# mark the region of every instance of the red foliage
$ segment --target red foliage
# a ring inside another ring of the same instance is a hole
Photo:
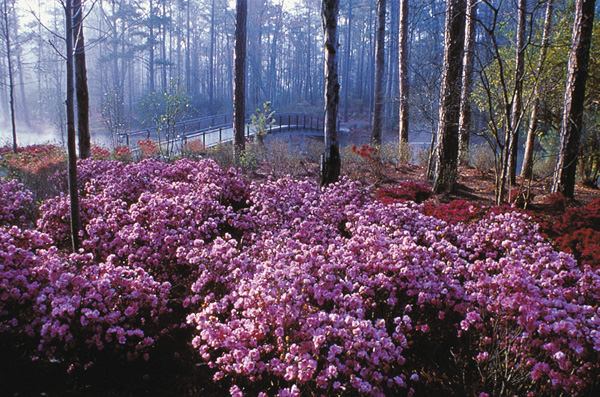
[[[420,204],[430,198],[433,193],[427,185],[414,182],[406,182],[395,188],[384,188],[377,191],[377,199],[386,205],[400,201],[413,201]]]
[[[424,211],[425,214],[441,219],[451,224],[455,224],[460,222],[469,223],[480,219],[487,213],[487,209],[481,205],[463,200],[456,200],[449,203],[445,203],[437,205],[433,203],[429,203],[425,204]]]
[[[594,200],[584,207],[572,208],[567,209],[563,214],[551,219],[542,225],[541,229],[548,237],[554,240],[555,247],[559,250],[573,254],[581,265],[588,265],[595,269],[600,268],[600,198]],[[559,200],[558,198],[552,200]]]
[[[351,150],[354,153],[365,159],[369,160],[373,159],[373,158],[376,153],[377,149],[369,145],[363,145],[359,147],[355,145],[352,145]]]

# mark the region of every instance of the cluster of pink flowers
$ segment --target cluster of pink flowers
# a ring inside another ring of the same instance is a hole
[[[36,231],[0,228],[0,330],[34,340],[41,353],[85,366],[102,352],[114,351],[126,360],[150,353],[156,341],[176,328],[188,327],[197,356],[212,370],[213,380],[229,386],[231,394],[296,396],[301,394],[380,395],[426,394],[449,389],[475,395],[497,394],[540,395],[563,391],[586,393],[600,374],[600,273],[576,262],[571,255],[558,252],[541,236],[530,216],[507,209],[482,211],[463,202],[450,207],[463,218],[447,222],[429,206],[408,202],[381,203],[358,183],[346,179],[324,189],[307,180],[277,179],[249,184],[234,170],[223,171],[211,160],[180,160],[171,165],[150,159],[135,163],[86,160],[79,163],[83,230],[81,252],[65,256],[60,249],[68,246],[68,199],[63,196],[45,201]]]
[[[254,234],[243,244],[227,235],[210,245],[198,245],[186,256],[200,267],[200,276],[192,288],[195,295],[184,303],[199,307],[187,320],[198,329],[193,343],[201,355],[216,370],[215,379],[243,377],[260,389],[265,387],[265,379],[280,379],[276,384],[313,393],[335,390],[340,393],[383,395],[409,392],[420,387],[416,371],[427,371],[426,351],[436,351],[437,358],[450,359],[458,351],[469,352],[464,358],[484,376],[467,386],[474,391],[508,389],[518,392],[542,393],[554,388],[572,392],[585,389],[599,372],[600,334],[600,310],[591,303],[599,296],[600,276],[588,268],[579,268],[571,256],[557,252],[541,238],[528,216],[512,212],[490,211],[480,222],[450,224],[424,214],[421,205],[396,203],[388,206],[371,200],[357,185],[346,180],[323,191],[310,182],[284,179],[252,186],[250,214],[255,223]],[[510,362],[503,361],[508,350],[512,358]]]
[[[0,177],[0,226],[20,224],[26,221],[27,210],[31,207],[33,199],[30,191],[24,189],[24,185],[14,179],[8,180]]]
[[[95,262],[92,255],[72,254],[66,257],[51,246],[51,237],[38,231],[22,230],[14,226],[9,229],[0,227],[0,333],[7,333],[31,346],[33,355],[62,360],[73,365],[89,365],[97,358],[98,352],[106,349],[113,359],[133,359],[139,354],[147,354],[149,348],[165,330],[159,323],[159,317],[170,312],[169,304],[170,284],[166,282],[159,283],[139,268],[124,267],[114,263],[110,258],[104,263]]]

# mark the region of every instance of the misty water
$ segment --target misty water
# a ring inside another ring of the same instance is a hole
[[[67,138],[66,133],[62,133],[57,127],[40,124],[35,124],[27,125],[19,123],[16,128],[17,132],[17,140],[18,146],[25,146],[43,144],[53,144],[61,146],[66,146]],[[0,125],[0,147],[7,146],[12,146],[13,141],[11,124],[5,122]],[[106,147],[112,147],[111,140],[109,134],[104,131],[92,131],[90,133],[93,144]]]

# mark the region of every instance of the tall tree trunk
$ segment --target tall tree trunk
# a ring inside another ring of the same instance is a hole
[[[235,49],[234,56],[234,74],[235,74],[233,91],[233,121],[234,143],[233,148],[235,165],[239,164],[240,156],[245,148],[245,138],[244,134],[245,124],[245,93],[246,59],[247,16],[247,0],[236,0],[236,7]]]
[[[86,63],[85,48],[83,30],[83,10],[81,4],[81,0],[73,0],[73,38],[75,45],[74,62],[77,105],[78,135],[79,154],[80,158],[85,159],[91,157],[91,141],[89,127],[89,95],[88,91]]]
[[[518,0],[518,18],[516,51],[515,80],[515,84],[514,99],[512,105],[510,135],[508,143],[508,155],[506,160],[508,163],[507,175],[508,173],[508,181],[511,186],[515,185],[516,181],[517,155],[518,140],[520,127],[522,118],[522,97],[524,73],[525,47],[526,49],[525,34],[527,7],[527,0]]]
[[[73,11],[72,0],[65,0],[64,4],[66,17],[66,33],[65,38],[66,42],[67,86],[66,109],[67,107],[67,138],[69,183],[71,226],[72,249],[75,253],[79,247],[79,233],[82,229],[81,224],[77,175],[77,162],[75,121],[74,98],[74,78],[73,55]]]
[[[162,0],[162,12],[161,33],[162,37],[161,44],[161,56],[162,60],[161,75],[161,80],[162,84],[163,92],[168,92],[170,88],[169,83],[167,77],[167,68],[170,63],[170,59],[167,59],[167,51],[166,47],[167,39],[167,21],[166,0]]]
[[[20,118],[27,126],[30,126],[30,118],[28,105],[25,87],[25,76],[24,78],[25,73],[25,69],[23,66],[21,59],[21,53],[17,51],[16,57],[17,55],[17,68],[19,72],[19,82],[21,101],[21,110],[22,114]]]
[[[155,59],[154,44],[155,46],[154,25],[154,5],[153,0],[150,0],[149,5],[150,10],[149,17],[149,35],[148,39],[149,53],[148,69],[149,73],[149,89],[150,93],[155,93],[155,68],[154,70]]]
[[[471,97],[473,78],[473,74],[476,26],[477,10],[477,0],[467,0],[466,16],[465,39],[464,47],[465,51],[463,62],[463,67],[459,127],[460,140],[459,147],[459,162],[462,166],[468,164],[469,156],[469,146],[472,110],[471,109]]]
[[[545,62],[547,52],[549,45],[549,40],[551,29],[551,24],[553,5],[553,0],[547,0],[544,23],[541,47],[535,74],[535,84],[532,109],[528,128],[527,132],[525,152],[521,172],[521,176],[527,179],[531,179],[533,175],[533,161],[535,134],[537,130],[540,95],[539,85]]]
[[[459,139],[459,131],[458,127],[459,119],[462,67],[464,51],[465,20],[466,0],[447,0],[446,14],[444,56],[442,86],[440,101],[439,119],[437,135],[437,143],[436,164],[433,187],[434,193],[449,193],[453,190],[457,177],[457,170]]]
[[[372,130],[371,142],[375,147],[380,147],[382,143],[382,132],[384,101],[384,80],[385,58],[385,27],[386,5],[386,0],[377,0],[377,9],[378,17],[377,22],[376,45],[376,65],[375,72],[374,95],[373,125]]]
[[[215,25],[216,27],[215,18],[215,0],[212,0],[211,7],[211,13],[210,36],[209,65],[209,110],[211,114],[215,111],[213,109],[214,105],[214,57],[215,35]]]
[[[399,54],[399,134],[400,154],[404,153],[403,146],[408,144],[409,118],[409,91],[408,68],[408,0],[400,0],[399,29],[399,40],[398,38],[399,48],[398,52]]]
[[[558,161],[555,169],[552,192],[561,192],[566,198],[574,198],[576,170],[578,158],[583,115],[583,108],[585,96],[585,86],[587,77],[594,16],[595,0],[575,0],[575,13],[572,37],[572,43],[568,66],[568,71],[564,102],[563,115],[562,119]]]
[[[13,145],[13,152],[17,153],[18,148],[17,141],[17,133],[15,115],[14,77],[13,72],[11,32],[10,31],[10,19],[7,0],[3,0],[2,19],[3,17],[2,30],[2,34],[5,41],[9,81],[9,100]]]
[[[399,0],[390,0],[390,20],[388,61],[387,65],[388,69],[387,76],[389,76],[386,82],[386,106],[384,111],[386,120],[388,120],[387,125],[394,118],[395,108],[395,98],[397,97],[398,89],[398,75],[399,77],[398,67],[399,63],[398,58],[398,51],[399,47],[398,43],[399,33],[399,26],[398,22],[399,18]]]
[[[312,88],[311,73],[311,50],[312,42],[310,32],[312,31],[311,26],[311,15],[310,8],[307,8],[306,22],[307,24],[307,36],[306,34],[307,42],[307,52],[305,68],[306,75],[305,84],[305,98],[308,103],[313,104]]]
[[[322,22],[324,34],[325,87],[324,92],[325,105],[324,112],[324,131],[325,151],[321,163],[321,185],[326,185],[337,182],[339,178],[341,167],[341,163],[339,150],[337,118],[339,99],[338,64],[337,55],[338,48],[337,35],[337,21],[339,6],[339,0],[322,0]]]
[[[191,43],[190,14],[190,10],[191,6],[190,1],[186,1],[186,44],[185,48],[186,70],[186,86],[188,90],[192,90],[191,67],[191,49],[190,47]]]
[[[347,33],[345,50],[344,75],[343,77],[344,79],[343,85],[344,89],[344,121],[347,122],[348,120],[348,109],[349,105],[348,103],[350,88],[351,52],[352,14],[352,10],[353,0],[348,0],[348,6]]]

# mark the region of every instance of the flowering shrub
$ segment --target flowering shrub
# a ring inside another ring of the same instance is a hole
[[[157,144],[153,140],[149,139],[144,139],[146,140],[142,140],[138,141],[138,145],[141,155],[142,158],[146,158],[156,156],[159,152],[159,148]]]
[[[119,146],[114,149],[114,156],[115,160],[125,163],[131,162],[132,158],[132,153],[128,146]]]
[[[32,193],[24,188],[24,185],[15,180],[7,180],[3,178],[0,178],[0,226],[5,226],[18,224],[22,224],[27,220],[28,216],[32,209]]]
[[[107,160],[110,158],[111,154],[109,150],[103,147],[96,145],[92,145],[91,150],[91,155],[93,159],[98,160]]]
[[[212,160],[192,161],[180,160],[171,165],[154,160],[148,159],[138,163],[100,162],[89,160],[79,162],[79,182],[83,189],[80,201],[82,223],[84,227],[82,246],[100,260],[104,261],[111,255],[115,256],[114,261],[145,269],[157,279],[175,281],[192,270],[183,253],[190,245],[207,243],[227,233],[239,236],[247,230],[249,221],[237,211],[246,206],[247,195],[246,186],[234,170],[223,171]],[[69,207],[68,197],[62,196],[44,202],[41,208],[42,215],[38,223],[40,230],[49,234],[60,247],[68,247],[69,233],[68,213]]]
[[[467,223],[482,219],[487,213],[488,209],[478,204],[462,200],[455,200],[448,203],[444,203],[437,205],[434,203],[426,203],[423,208],[425,214],[441,219],[449,223],[454,224],[461,222],[463,223]]]
[[[59,196],[44,203],[37,231],[0,228],[0,331],[40,355],[85,368],[91,362],[145,358],[177,331],[189,337],[202,367],[210,369],[213,380],[233,394],[327,395],[501,395],[595,394],[600,373],[600,272],[577,263],[572,255],[555,251],[528,216],[506,207],[489,209],[458,201],[437,209],[431,204],[372,200],[370,191],[347,179],[323,189],[308,180],[272,179],[248,185],[234,169],[223,171],[211,160],[180,160],[170,165],[150,159],[135,164],[89,160],[79,161],[84,251],[66,256],[59,248],[68,246],[68,200]],[[600,201],[567,220],[592,230]]]
[[[12,172],[19,172],[23,174],[38,175],[62,165],[66,160],[66,155],[63,149],[54,145],[47,144],[45,145],[35,145],[18,148],[18,153],[7,152],[2,155],[2,163],[9,167]]]
[[[594,200],[584,207],[580,208],[570,208],[564,212],[562,217],[553,222],[547,224],[548,234],[555,239],[555,244],[558,249],[573,254],[577,260],[584,264],[590,265],[593,269],[600,269],[600,198]]]
[[[409,200],[417,203],[421,203],[427,200],[433,193],[426,184],[411,182],[405,182],[396,188],[385,188],[377,191],[377,198],[385,204],[389,204],[401,200]]]
[[[216,371],[213,379],[233,382],[235,391],[316,394],[320,393],[390,395],[449,390],[496,394],[502,389],[511,394],[548,394],[562,389],[569,393],[590,387],[599,372],[600,330],[600,310],[588,304],[600,294],[600,275],[578,266],[571,256],[553,251],[532,226],[527,214],[488,212],[479,222],[450,224],[422,214],[422,208],[413,204],[371,202],[356,184],[345,181],[323,191],[308,182],[283,179],[252,188],[250,213],[256,224],[256,231],[244,245],[226,234],[209,246],[197,245],[186,256],[200,267],[198,280],[192,286],[193,295],[183,303],[196,308],[187,321],[198,329],[193,344],[203,359]],[[442,384],[450,378],[452,386]]]
[[[344,173],[351,178],[366,182],[365,177],[365,173],[377,183],[379,183],[384,180],[384,169],[383,164],[379,155],[378,149],[370,145],[364,145],[360,146],[353,145],[341,149],[341,154]]]
[[[28,189],[33,193],[33,201],[36,202],[52,196],[58,193],[58,189],[55,185],[53,178],[57,171],[62,169],[66,169],[66,154],[63,148],[53,145],[36,145],[18,148],[18,153],[6,152],[3,153],[0,160],[0,166],[8,171],[10,177],[18,179]]]
[[[182,149],[182,152],[185,157],[193,159],[197,159],[200,158],[207,153],[207,149],[204,145],[201,140],[190,140],[185,143]]]
[[[92,261],[92,255],[73,255],[63,258],[55,248],[46,249],[51,241],[50,237],[42,233],[12,227],[11,229],[0,228],[0,261],[0,333],[29,341],[31,354],[63,360],[74,366],[91,365],[105,349],[112,359],[134,359],[138,353],[145,353],[165,330],[158,325],[161,316],[169,312],[167,305],[171,284],[156,282],[141,269],[116,265],[109,257],[107,262],[98,264]]]
[[[564,197],[561,193],[557,192],[558,193],[552,193],[546,196],[546,202],[553,210],[557,211],[564,212],[566,208],[566,201]]]

